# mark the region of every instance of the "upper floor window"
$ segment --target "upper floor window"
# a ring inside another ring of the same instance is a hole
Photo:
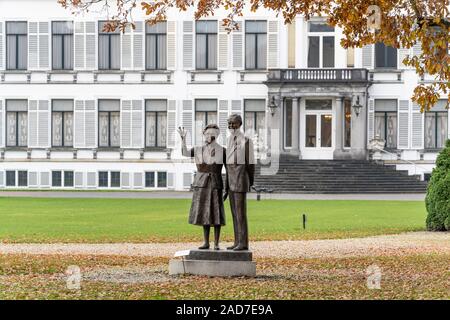
[[[7,70],[26,70],[27,68],[28,49],[27,42],[27,22],[6,22],[6,52],[7,50],[6,56]]]
[[[334,68],[335,64],[335,46],[334,27],[330,26],[324,22],[316,21],[310,21],[308,24],[308,68]]]
[[[27,147],[28,131],[28,125],[27,100],[6,100],[6,145],[9,147]]]
[[[98,100],[98,114],[99,136],[99,147],[120,147],[120,100]]]
[[[167,100],[146,100],[145,127],[145,143],[146,147],[166,147],[167,141],[166,137],[167,127]]]
[[[211,124],[217,124],[217,100],[213,99],[196,99],[195,102],[195,139],[196,145],[201,145],[203,141],[203,130],[206,125]]]
[[[424,145],[426,149],[443,148],[447,139],[448,135],[448,110],[445,109],[445,100],[439,100],[437,104],[429,111],[425,112],[425,127],[424,137],[425,141]]]
[[[99,30],[98,49],[99,59],[98,64],[100,70],[120,70],[120,32],[119,28],[116,28],[115,31],[105,31],[105,26],[108,22],[102,20],[99,24]]]
[[[52,23],[52,68],[55,70],[73,70],[73,22],[67,21],[56,21]]]
[[[245,65],[246,69],[267,69],[267,21],[245,21]]]
[[[146,24],[146,70],[164,70],[167,66],[166,62],[167,52],[167,28],[166,23],[165,21],[159,22],[153,25]]]
[[[217,21],[196,21],[196,69],[217,69]]]
[[[52,147],[73,147],[73,125],[74,121],[73,112],[73,100],[52,100]]]
[[[385,140],[385,148],[396,149],[397,147],[397,100],[393,99],[375,99],[375,136],[379,136],[381,139]]]
[[[397,68],[397,49],[393,47],[389,46],[386,46],[383,42],[379,42],[375,44],[375,67],[378,68]]]

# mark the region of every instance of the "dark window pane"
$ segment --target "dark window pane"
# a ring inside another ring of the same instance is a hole
[[[375,59],[376,67],[379,68],[396,68],[397,66],[397,49],[389,46],[386,46],[383,42],[379,42],[375,44]]]
[[[111,187],[120,187],[120,172],[112,172],[110,173],[111,175]]]
[[[332,145],[332,115],[321,115],[321,147],[331,147]]]
[[[62,185],[62,175],[61,171],[52,171],[52,186],[55,187],[61,187]]]
[[[344,134],[344,147],[351,147],[351,101],[349,100],[345,100],[344,107]]]
[[[15,180],[16,176],[16,172],[14,171],[6,171],[6,186],[15,186],[16,184]]]
[[[146,172],[145,175],[145,187],[147,187],[151,188],[155,187],[155,173],[153,172]]]
[[[256,34],[246,34],[245,43],[245,59],[246,69],[255,69],[256,67]]]
[[[98,179],[99,177],[98,186],[101,187],[108,187],[108,172],[104,172],[99,172],[99,174]]]
[[[317,127],[316,118],[317,120],[316,115],[311,115],[307,114],[306,116],[305,141],[305,147],[316,147]]]
[[[311,68],[318,68],[319,66],[320,54],[319,49],[320,51],[319,45],[320,37],[312,36],[309,37],[308,57],[308,67]]]
[[[288,147],[292,147],[292,100],[290,99],[286,99],[285,104],[285,146]]]
[[[6,25],[6,48],[7,46],[6,55],[6,63],[7,69],[14,70],[23,70],[27,69],[28,52],[27,51],[27,22],[7,22]]]
[[[27,179],[27,171],[18,171],[18,186],[28,186]]]
[[[73,171],[65,171],[64,174],[64,186],[67,187],[73,187],[74,185],[74,181],[73,177],[74,177]]]
[[[309,22],[309,32],[334,32],[334,27],[329,25],[325,22],[311,22],[313,21]]]
[[[323,37],[323,67],[326,68],[326,67],[333,68],[334,66],[334,54],[335,50],[334,41],[334,37]]]
[[[159,172],[157,173],[158,179],[158,183],[157,187],[160,188],[166,188],[167,186],[167,173],[165,172]]]

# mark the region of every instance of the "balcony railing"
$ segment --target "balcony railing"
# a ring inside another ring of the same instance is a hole
[[[350,82],[368,82],[368,70],[360,68],[334,69],[336,68],[323,69],[325,68],[317,69],[307,68],[309,69],[269,69],[268,82],[301,82],[305,83],[310,82],[337,82],[341,83]]]

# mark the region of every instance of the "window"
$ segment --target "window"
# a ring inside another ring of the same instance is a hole
[[[246,69],[266,69],[267,65],[267,21],[245,21],[245,63]]]
[[[6,186],[15,187],[16,185],[16,172],[14,171],[6,171]]]
[[[111,178],[110,185],[112,187],[120,187],[120,172],[118,172],[112,171],[114,172],[110,172],[110,180]]]
[[[52,171],[52,186],[55,187],[61,187],[62,185],[62,172],[60,171]]]
[[[99,100],[98,104],[99,112],[99,147],[120,147],[120,100]]]
[[[375,67],[378,68],[397,68],[397,49],[390,46],[386,46],[383,42],[379,42],[375,44]]]
[[[64,186],[67,187],[73,187],[74,185],[74,175],[73,171],[64,171]]]
[[[6,100],[6,128],[7,132],[6,141],[6,145],[10,147],[27,147],[28,132],[27,128],[28,122],[28,116],[27,112],[28,106],[27,100]]]
[[[346,148],[350,148],[351,146],[351,118],[352,114],[351,113],[351,101],[349,100],[344,100],[344,147]]]
[[[119,28],[116,28],[115,31],[105,31],[104,28],[107,23],[108,22],[102,21],[99,24],[99,43],[98,47],[99,57],[99,70],[116,70],[120,69],[120,32]]]
[[[165,172],[157,172],[157,187],[160,188],[166,188],[167,186],[167,173]]]
[[[108,187],[108,172],[106,171],[100,171],[98,174],[98,187]]]
[[[195,137],[196,145],[201,145],[203,141],[203,130],[206,125],[211,124],[217,124],[217,100],[213,99],[196,99],[195,102]]]
[[[145,172],[145,187],[150,188],[154,188],[155,186],[155,172]]]
[[[166,69],[167,44],[166,39],[166,27],[166,22],[162,21],[164,22],[159,22],[153,25],[146,24],[146,70],[162,70]]]
[[[73,147],[73,125],[74,121],[73,110],[73,100],[52,100],[52,147]]]
[[[393,149],[397,148],[397,100],[391,99],[375,99],[375,136],[379,136],[380,138],[385,140],[385,147],[389,149]]]
[[[354,59],[355,61],[354,52],[354,48],[350,47],[346,49],[347,57],[347,67],[349,68],[353,68],[354,66]]]
[[[244,102],[244,111],[245,109],[244,118],[244,128],[245,132],[250,132],[252,136],[256,134],[256,139],[258,144],[264,143],[265,131],[265,99],[245,99]]]
[[[201,70],[208,69],[217,69],[217,21],[196,21],[196,68]]]
[[[285,99],[284,118],[284,129],[285,127],[284,141],[285,147],[288,148],[292,147],[292,99]]]
[[[65,21],[56,21],[52,23],[52,68],[55,70],[73,70],[73,22]]]
[[[20,187],[24,187],[28,186],[28,172],[26,171],[18,171],[18,186]]]
[[[445,100],[439,100],[437,104],[429,111],[425,112],[425,128],[424,137],[425,141],[424,145],[426,149],[444,148],[448,135],[448,112],[445,108]]]
[[[26,70],[27,68],[28,49],[27,40],[27,22],[6,22],[6,62],[8,70]]]
[[[166,147],[167,141],[166,137],[167,133],[167,100],[146,100],[146,110],[145,119],[146,123],[145,128],[145,143],[146,147]]]
[[[314,21],[310,21],[308,24],[308,68],[334,68],[335,45],[334,34],[334,27],[328,25],[324,22]]]

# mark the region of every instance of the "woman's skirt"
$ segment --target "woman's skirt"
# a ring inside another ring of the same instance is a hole
[[[221,226],[225,225],[225,215],[223,201],[222,189],[218,189],[204,188],[195,187],[193,193],[193,197],[191,207],[190,209],[189,222],[191,224],[203,226],[207,225],[214,226],[221,225]]]

